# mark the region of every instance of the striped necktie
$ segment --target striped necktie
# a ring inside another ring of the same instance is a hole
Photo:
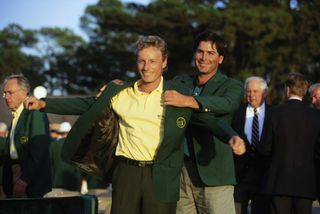
[[[254,108],[254,115],[252,125],[252,132],[251,143],[254,149],[258,145],[259,141],[259,122],[258,113],[256,108]]]

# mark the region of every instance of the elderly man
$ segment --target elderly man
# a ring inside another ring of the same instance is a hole
[[[266,197],[260,194],[263,176],[266,170],[266,161],[259,154],[256,148],[257,146],[265,136],[265,125],[268,121],[270,116],[270,107],[266,102],[268,87],[266,81],[262,78],[257,76],[253,76],[246,79],[245,84],[245,98],[246,102],[242,104],[235,114],[232,122],[232,126],[237,132],[244,139],[246,147],[246,151],[245,155],[239,156],[234,156],[236,172],[237,184],[235,187],[234,197],[237,214],[246,214],[248,210],[248,205],[251,200],[251,213],[256,214],[269,213],[267,203]]]
[[[312,100],[311,100],[313,105],[316,109],[320,111],[320,83],[318,83],[311,85],[309,88],[309,92]]]
[[[317,84],[314,84],[309,87],[309,91],[311,98],[312,103],[315,109],[316,108],[319,112],[320,110],[320,83],[315,83]],[[320,205],[320,157],[318,157],[316,163],[316,169],[318,185],[316,186],[318,187],[317,194],[318,200]]]
[[[49,146],[51,140],[49,134],[49,124],[47,116],[45,113],[38,111],[28,111],[23,108],[23,101],[28,97],[30,90],[29,81],[22,75],[13,75],[5,78],[3,85],[3,96],[8,107],[11,111],[13,116],[12,124],[9,130],[9,134],[6,141],[3,157],[3,185],[4,191],[7,197],[42,197],[43,195],[51,190],[51,170],[49,156]]]

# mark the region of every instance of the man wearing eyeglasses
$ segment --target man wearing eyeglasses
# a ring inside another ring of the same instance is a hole
[[[3,97],[8,107],[12,112],[13,118],[9,131],[9,135],[6,139],[3,154],[0,154],[0,162],[3,166],[3,184],[4,192],[8,198],[12,198],[29,197],[29,198],[40,197],[51,190],[51,173],[49,157],[49,146],[50,140],[48,119],[46,114],[39,111],[30,111],[24,110],[23,104],[24,100],[28,97],[30,89],[29,80],[22,75],[12,75],[7,77],[6,77],[3,83]]]

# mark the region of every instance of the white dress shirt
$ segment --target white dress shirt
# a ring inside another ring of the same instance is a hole
[[[245,127],[244,131],[249,143],[251,143],[252,133],[252,125],[254,114],[254,109],[249,103],[246,109],[246,114]],[[263,127],[265,115],[265,103],[263,102],[261,106],[257,108],[257,112],[259,120],[259,141],[261,138]]]
[[[13,117],[11,130],[10,133],[10,155],[11,159],[15,160],[18,159],[18,154],[16,150],[14,138],[15,129],[19,118],[24,107],[23,108],[23,104],[21,104],[15,112],[12,112]]]

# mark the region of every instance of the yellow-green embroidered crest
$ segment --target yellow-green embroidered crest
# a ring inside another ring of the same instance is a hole
[[[29,139],[28,138],[28,137],[24,135],[25,136],[21,136],[20,139],[20,143],[23,144],[27,144]]]
[[[186,126],[186,122],[185,118],[181,117],[178,117],[176,121],[177,126],[180,128],[184,128]]]

